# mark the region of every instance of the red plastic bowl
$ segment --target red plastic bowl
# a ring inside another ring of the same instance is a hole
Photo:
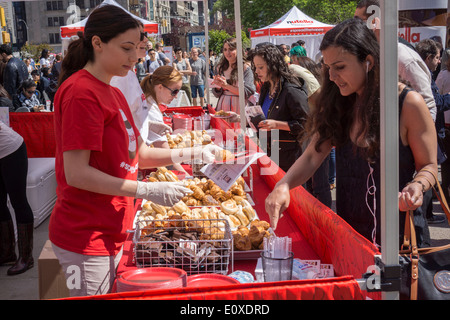
[[[200,274],[187,277],[187,287],[197,287],[222,286],[238,284],[241,282],[233,278],[224,275],[214,274]]]

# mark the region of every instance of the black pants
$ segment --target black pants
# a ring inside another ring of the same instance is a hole
[[[1,159],[0,160],[0,221],[6,221],[11,219],[11,215],[7,205],[7,196],[9,195],[10,200],[15,212],[16,222],[19,224],[24,224],[33,223],[34,219],[32,210],[28,202],[26,194],[28,167],[28,163],[27,152],[25,142],[15,152]]]

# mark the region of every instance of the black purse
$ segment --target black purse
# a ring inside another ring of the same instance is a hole
[[[413,212],[409,210],[406,214],[405,223],[404,242],[399,253],[399,260],[401,268],[401,276],[400,299],[405,300],[450,300],[450,244],[443,246],[436,247],[418,248],[416,238],[413,216]],[[449,222],[450,220],[450,212],[439,182],[434,174],[433,174],[439,190],[439,194],[433,186],[433,190],[440,202]]]

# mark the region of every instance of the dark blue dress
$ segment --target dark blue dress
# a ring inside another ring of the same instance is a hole
[[[376,230],[376,244],[381,245],[380,240],[381,232],[380,228],[381,216],[380,172],[380,158],[375,159],[369,166],[369,163],[364,155],[364,149],[356,146],[350,139],[342,146],[336,148],[336,206],[337,214],[350,224],[356,231],[371,241],[373,241],[373,231]],[[400,138],[399,149],[399,192],[403,189],[406,183],[412,180],[415,172],[415,167],[413,154],[409,146],[404,146]],[[424,216],[420,210],[414,212],[418,246],[426,246],[429,241],[428,225]],[[399,244],[403,243],[403,234],[405,218],[404,213],[400,212],[399,215],[400,234]],[[405,88],[399,96],[399,113],[400,115],[405,96],[411,89]],[[374,214],[376,218],[376,225],[375,227]],[[372,176],[369,172],[373,169]]]

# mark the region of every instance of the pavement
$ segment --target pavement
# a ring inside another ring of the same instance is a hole
[[[44,245],[48,238],[48,230],[49,218],[47,218],[35,229],[34,236],[34,247],[33,251],[34,263],[34,267],[26,272],[22,274],[14,276],[7,276],[6,272],[9,266],[0,266],[0,300],[39,300],[39,288],[38,259]],[[437,246],[450,243],[450,227],[446,219],[443,223],[432,225],[430,225],[430,230],[432,241],[431,246]],[[434,214],[446,217],[438,201],[434,201],[433,204]],[[335,190],[332,191],[333,203],[331,209],[335,210]],[[214,98],[211,94],[211,104],[216,104]]]

